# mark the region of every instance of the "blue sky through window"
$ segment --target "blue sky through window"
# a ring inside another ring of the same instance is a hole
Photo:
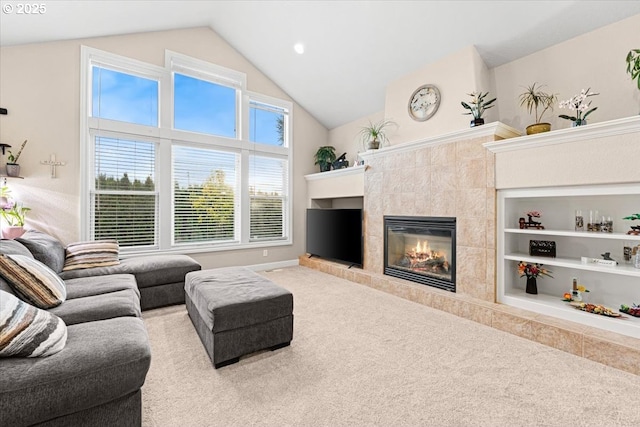
[[[102,118],[150,126],[158,126],[158,90],[159,86],[157,81],[94,66],[92,70],[92,116]]]
[[[235,138],[236,134],[236,89],[176,73],[174,77],[174,127],[177,129]]]

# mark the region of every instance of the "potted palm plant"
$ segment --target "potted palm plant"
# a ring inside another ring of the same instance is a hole
[[[527,135],[551,131],[551,123],[542,122],[542,118],[547,110],[553,110],[553,105],[557,100],[557,95],[544,92],[540,89],[545,85],[540,85],[536,86],[538,82],[534,82],[531,86],[524,88],[527,90],[520,95],[520,106],[525,107],[530,115],[533,111],[534,113],[536,122],[526,127],[526,131]]]
[[[466,103],[467,102],[461,101],[462,107],[470,111],[462,114],[467,114],[472,115],[474,119],[470,123],[470,127],[480,126],[484,124],[484,120],[482,116],[485,110],[493,107],[495,105],[491,105],[496,101],[497,97],[485,102],[485,99],[488,95],[489,92],[484,93],[480,92],[473,92],[468,95],[472,98],[470,102]]]
[[[336,155],[334,146],[320,146],[314,156],[316,165],[319,165],[320,171],[321,172],[329,171],[332,163],[336,160]]]
[[[396,125],[396,123],[387,119],[383,119],[375,123],[369,121],[369,125],[361,128],[359,134],[361,142],[366,150],[377,149],[383,144],[389,142],[388,138],[386,135],[386,128],[392,125]]]

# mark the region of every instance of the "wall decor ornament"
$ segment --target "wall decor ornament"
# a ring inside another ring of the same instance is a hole
[[[425,121],[431,118],[437,111],[439,107],[441,99],[440,90],[435,86],[428,83],[417,88],[412,94],[409,99],[408,106],[408,113],[413,120],[420,121]]]

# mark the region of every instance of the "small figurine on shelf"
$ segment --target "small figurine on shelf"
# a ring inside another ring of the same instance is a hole
[[[632,225],[630,230],[626,233],[629,235],[640,235],[640,226],[634,226]],[[632,220],[630,221],[640,220],[640,213],[638,213],[622,218],[625,220]]]
[[[616,261],[610,257],[610,252],[606,252],[603,254],[601,254],[604,260],[612,261]],[[616,263],[617,264],[618,264],[617,260]]]
[[[528,221],[524,223],[524,228],[529,229],[544,229],[544,226],[539,222],[533,220],[533,218],[540,218],[541,216],[541,212],[537,211],[529,211],[524,214],[528,216]]]

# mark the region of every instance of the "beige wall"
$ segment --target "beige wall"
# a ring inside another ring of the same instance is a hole
[[[535,121],[518,103],[518,95],[523,92],[523,87],[538,82],[546,85],[549,92],[557,93],[560,100],[566,100],[590,87],[599,96],[591,97],[592,105],[599,108],[587,118],[589,124],[636,115],[640,112],[640,93],[626,72],[626,56],[629,50],[640,47],[640,14],[639,14],[527,56],[494,69],[500,117],[500,121],[515,128],[522,130]],[[544,120],[552,124],[552,129],[570,128],[571,122],[557,117],[561,114],[568,114],[568,110],[555,107],[553,113],[545,115]]]
[[[598,109],[588,118],[589,124],[636,115],[640,112],[640,93],[626,72],[625,56],[629,50],[640,46],[640,14],[631,17],[495,68],[488,70],[475,48],[469,47],[393,82],[387,86],[384,116],[398,122],[399,128],[391,137],[393,145],[400,143],[448,133],[468,126],[470,116],[464,114],[459,102],[468,98],[466,94],[474,90],[490,91],[490,97],[497,96],[496,107],[488,110],[485,116],[486,122],[500,121],[523,132],[534,120],[519,104],[518,98],[524,87],[536,82],[545,84],[548,91],[558,94],[561,101],[567,99],[589,87],[601,95],[590,98]],[[427,122],[416,122],[410,119],[406,109],[407,101],[413,90],[424,83],[432,83],[439,87],[442,94],[442,101],[438,112]],[[361,119],[330,131],[330,140],[337,146],[357,130]],[[558,118],[558,114],[565,114],[568,110],[561,110],[556,107],[553,112],[545,114],[544,119],[552,124],[552,130],[571,126],[569,121]]]
[[[190,29],[7,47],[0,49],[0,105],[9,110],[8,116],[0,116],[0,140],[16,147],[25,139],[29,141],[20,159],[24,180],[10,179],[9,184],[17,198],[33,209],[28,218],[27,226],[50,232],[67,243],[78,240],[80,235],[79,217],[80,165],[79,148],[80,46],[84,45],[158,65],[164,66],[165,48],[246,73],[248,90],[284,99],[291,100],[284,92],[209,28]],[[312,157],[317,146],[325,144],[328,139],[328,131],[298,105],[294,103],[293,146],[293,245],[269,249],[269,257],[262,257],[262,249],[220,252],[193,255],[207,267],[235,264],[254,264],[296,259],[304,250],[304,212],[306,205],[306,189],[304,175],[314,172]],[[49,179],[49,168],[38,163],[53,153],[68,165],[58,168],[58,179]]]
[[[329,144],[335,147],[338,156],[345,152],[347,153],[347,158],[351,166],[359,153],[364,150],[363,144],[361,142],[358,135],[360,130],[363,126],[367,126],[369,122],[376,123],[384,118],[384,111],[380,111],[375,113],[331,130],[329,134]],[[392,138],[392,133],[396,130],[391,128],[391,132],[387,134]]]

